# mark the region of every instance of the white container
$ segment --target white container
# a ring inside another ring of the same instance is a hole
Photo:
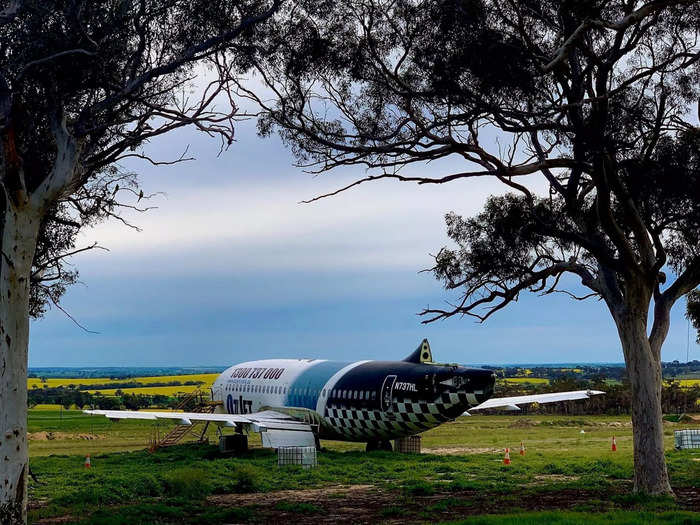
[[[281,447],[277,449],[278,453],[278,466],[289,465],[301,465],[305,468],[317,467],[317,456],[315,447],[307,446],[302,447]]]
[[[700,449],[700,429],[687,429],[685,430],[679,430],[674,432],[675,444],[675,448],[679,450],[682,449]]]

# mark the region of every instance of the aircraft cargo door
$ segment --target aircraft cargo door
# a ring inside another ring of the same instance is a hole
[[[396,375],[388,375],[385,379],[382,385],[380,401],[382,411],[387,412],[391,412],[392,408],[393,392],[394,387],[397,377]]]

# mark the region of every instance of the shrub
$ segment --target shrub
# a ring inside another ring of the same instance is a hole
[[[168,496],[180,497],[192,499],[202,499],[209,495],[212,489],[209,477],[206,471],[196,468],[180,468],[167,473],[163,476],[163,480],[166,490]]]
[[[434,486],[430,483],[424,480],[410,480],[404,485],[403,490],[406,495],[417,496],[428,496],[434,494],[435,490]]]
[[[229,492],[242,493],[249,493],[259,491],[259,477],[258,472],[252,465],[236,465],[229,475],[229,482],[226,486]]]

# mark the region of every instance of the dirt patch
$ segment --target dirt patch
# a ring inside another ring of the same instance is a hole
[[[39,431],[41,432],[28,433],[28,439],[31,441],[66,440],[92,440],[105,439],[105,435],[82,433],[76,434],[60,432],[53,432]]]
[[[599,510],[608,510],[607,503],[611,496],[630,494],[631,486],[628,481],[615,484],[603,492],[578,489],[545,490],[534,493],[530,491],[516,491],[503,494],[474,490],[439,492],[430,496],[412,496],[408,498],[399,491],[374,485],[339,485],[307,490],[287,490],[264,493],[215,495],[207,499],[207,504],[222,507],[250,507],[254,513],[253,523],[291,523],[305,525],[348,523],[360,524],[379,523],[426,523],[425,512],[430,509],[430,522],[445,521],[486,514],[502,513],[514,509],[529,511],[590,509],[592,505]],[[678,504],[682,509],[700,511],[700,487],[675,488]],[[37,521],[43,525],[69,523],[73,522],[69,515]],[[292,509],[295,503],[313,504],[312,508],[294,510],[280,510],[279,502],[287,502]],[[536,478],[548,481],[572,480],[577,478],[560,475],[543,475]],[[635,508],[634,503],[626,504],[617,502],[609,507],[620,509]],[[386,509],[400,509],[398,513],[388,513]],[[120,507],[114,506],[114,514],[118,515]]]
[[[554,474],[546,474],[542,475],[537,475],[533,478],[538,482],[555,482],[572,481],[576,481],[580,479],[580,476],[573,476]]]
[[[532,492],[497,494],[474,490],[442,492],[429,496],[411,496],[408,500],[397,491],[369,485],[341,486],[318,489],[243,495],[222,495],[209,498],[208,503],[225,506],[235,506],[256,505],[256,521],[268,523],[290,522],[301,524],[360,523],[424,523],[426,509],[431,508],[431,521],[447,521],[472,516],[505,512],[515,506],[520,510],[534,511],[547,510],[567,510],[591,507],[591,501],[607,501],[613,494],[628,494],[631,488],[628,483],[620,483],[603,493],[589,490],[567,489],[548,491],[538,491],[534,498]],[[675,490],[680,508],[696,511],[700,510],[700,488],[680,488]],[[320,510],[308,514],[279,511],[274,506],[281,501],[292,503],[311,503]],[[535,478],[547,482],[577,480],[575,476],[553,475],[542,475]],[[387,508],[401,508],[401,514],[397,516],[385,513]],[[445,501],[451,502],[440,509],[438,504]],[[618,504],[614,508],[627,508]]]
[[[442,455],[465,455],[491,453],[498,454],[503,453],[503,449],[490,447],[443,447],[439,448],[434,448],[426,449],[425,451],[431,454]]]
[[[343,497],[358,497],[371,490],[375,494],[382,492],[373,485],[337,485],[317,489],[297,490],[287,490],[263,493],[215,495],[207,498],[207,502],[217,505],[232,505],[236,506],[253,505],[264,505],[268,504],[273,505],[281,501],[289,501],[309,503],[317,503],[325,499],[339,500]]]

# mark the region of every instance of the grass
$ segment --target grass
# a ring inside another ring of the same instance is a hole
[[[455,525],[541,525],[545,523],[551,525],[624,525],[636,524],[655,525],[688,525],[694,523],[700,523],[700,519],[697,513],[687,512],[666,512],[657,514],[648,512],[623,512],[587,513],[559,511],[561,512],[537,512],[475,517],[465,520],[448,522]]]
[[[47,431],[62,432],[62,439],[29,442],[33,470],[43,484],[30,484],[31,500],[45,502],[31,513],[33,518],[70,515],[81,516],[85,523],[178,523],[181,516],[184,523],[220,523],[277,519],[268,513],[282,512],[311,517],[323,510],[322,502],[296,502],[287,496],[265,508],[238,504],[233,508],[207,504],[206,498],[218,494],[266,493],[281,490],[299,490],[329,486],[366,484],[393,496],[382,515],[377,509],[376,520],[401,518],[434,521],[459,516],[472,505],[498,501],[500,512],[513,512],[523,501],[568,491],[586,494],[579,512],[562,514],[573,521],[550,521],[554,523],[615,523],[692,523],[673,500],[638,501],[628,495],[632,466],[631,429],[627,418],[612,417],[518,416],[475,416],[462,418],[423,434],[423,454],[365,453],[363,443],[323,442],[327,450],[319,454],[319,469],[278,468],[274,451],[259,448],[258,434],[250,435],[251,451],[241,457],[220,456],[216,446],[177,446],[150,454],[143,450],[152,430],[151,421],[124,421],[118,423],[73,411],[64,411],[30,410],[29,432]],[[665,428],[669,470],[674,487],[692,487],[700,477],[700,451],[673,451],[673,430],[693,425],[669,423]],[[503,516],[470,518],[469,523],[519,523],[550,522],[548,513],[518,513],[516,517]],[[512,448],[512,464],[506,468],[501,461],[504,447]],[[89,441],[65,437],[82,433],[97,434],[103,438]],[[83,469],[84,454],[92,454],[92,470]],[[525,457],[517,454],[521,440],[528,447]],[[614,433],[619,450],[613,453],[609,446]],[[427,499],[430,503],[416,508],[413,502]]]

